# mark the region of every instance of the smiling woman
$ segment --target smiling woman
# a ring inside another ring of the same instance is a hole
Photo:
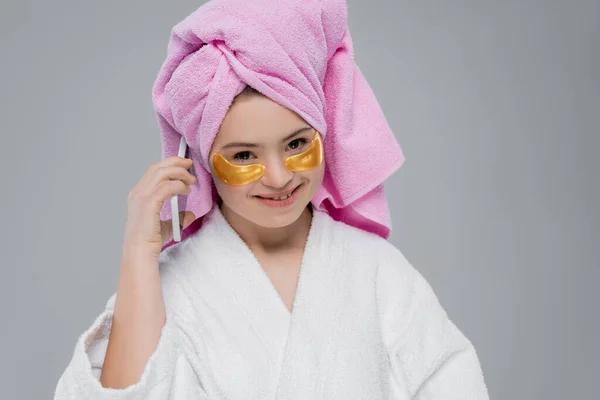
[[[309,168],[297,170],[291,169],[286,161],[291,157],[300,155],[311,147],[316,132],[302,117],[258,92],[249,85],[234,99],[222,123],[213,143],[208,160],[213,160],[211,170],[223,213],[237,231],[245,232],[243,239],[249,241],[257,237],[255,230],[264,227],[270,228],[269,239],[286,237],[283,233],[272,228],[296,229],[296,225],[303,226],[309,217],[310,210],[307,206],[316,193],[323,180],[325,165],[321,157]],[[236,177],[242,176],[241,185],[232,185],[224,170],[228,171],[230,176]],[[228,167],[228,163],[242,166],[243,171]],[[220,153],[224,156],[226,162],[218,163]],[[317,151],[322,154],[322,148],[319,140]],[[287,197],[284,199],[272,199],[278,197]]]
[[[344,399],[487,400],[488,396],[477,354],[471,342],[451,321],[426,280],[387,239],[392,227],[383,183],[405,160],[373,93],[354,61],[345,1],[212,0],[172,29],[168,55],[155,82],[153,97],[161,129],[164,159],[144,176],[134,199],[153,200],[140,206],[134,200],[128,219],[127,238],[117,293],[110,298],[105,310],[78,340],[72,360],[57,385],[56,399],[140,400],[177,399],[278,399]],[[181,241],[165,247],[153,258],[161,237],[161,222],[170,220],[170,203],[163,200],[174,193],[186,193],[185,210],[196,218]],[[190,163],[174,156],[183,141],[190,147]],[[186,169],[194,166],[195,181]],[[152,237],[141,241],[140,231]]]

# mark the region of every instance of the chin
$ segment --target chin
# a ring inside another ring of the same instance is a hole
[[[297,204],[284,211],[274,209],[272,210],[259,204],[258,207],[254,207],[245,214],[247,219],[260,226],[268,228],[281,228],[295,223],[300,217],[308,205],[308,202],[303,199],[298,199]]]
[[[298,220],[302,213],[305,207],[303,208],[297,208],[289,211],[285,213],[276,213],[263,210],[259,213],[253,213],[257,218],[253,219],[253,222],[258,225],[268,228],[280,228],[291,225]]]

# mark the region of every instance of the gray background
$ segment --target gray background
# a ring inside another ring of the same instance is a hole
[[[476,346],[492,399],[597,399],[600,324],[598,311],[599,245],[600,162],[595,156],[600,147],[600,5],[598,1],[484,1],[424,2],[350,0],[348,13],[358,63],[372,86],[405,153],[407,163],[386,183],[395,226],[391,239],[430,282],[450,316]],[[197,8],[201,1],[2,1],[0,12],[1,164],[3,225],[0,303],[2,315],[0,376],[3,399],[51,399],[57,380],[70,359],[77,337],[91,324],[116,288],[128,193],[150,164],[160,159],[159,133],[150,98],[151,87],[164,57],[171,27]]]

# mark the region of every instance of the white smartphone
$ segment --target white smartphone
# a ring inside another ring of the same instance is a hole
[[[178,199],[178,195],[173,195],[171,199],[172,223],[173,239],[176,243],[181,241],[181,234],[182,230],[180,226],[179,214]],[[178,152],[178,156],[185,159],[188,147],[183,136],[182,135],[180,142]]]

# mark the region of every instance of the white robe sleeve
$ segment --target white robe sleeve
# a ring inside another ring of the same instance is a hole
[[[72,359],[58,381],[54,396],[54,400],[85,400],[89,399],[100,400],[148,400],[183,399],[192,398],[202,400],[208,399],[187,357],[188,352],[184,350],[184,335],[180,334],[180,327],[168,316],[156,348],[147,362],[139,381],[123,389],[106,388],[102,386],[99,380],[108,343],[112,322],[116,293],[109,299],[103,313],[99,315],[91,327],[82,334],[77,341]]]
[[[381,308],[382,329],[391,367],[391,379],[398,395],[416,400],[490,400],[482,370],[475,348],[469,340],[449,318],[439,301],[432,288],[422,275],[409,263],[401,252],[394,247],[389,261],[381,264],[378,279],[378,296]]]

